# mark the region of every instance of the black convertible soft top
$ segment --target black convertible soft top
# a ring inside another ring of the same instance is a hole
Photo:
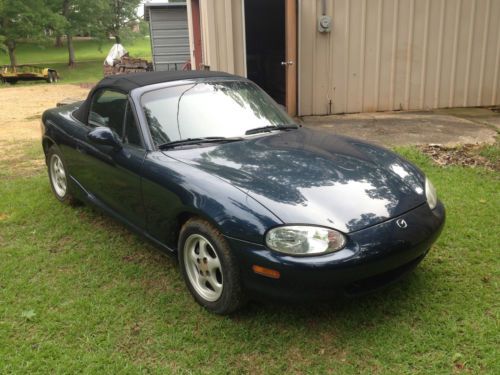
[[[224,72],[192,70],[193,71],[162,71],[126,74],[120,75],[112,75],[103,79],[95,86],[94,91],[103,88],[110,88],[127,93],[136,88],[150,85],[160,83],[180,80],[204,78],[225,77],[235,77],[230,74]]]
[[[91,99],[94,92],[104,88],[119,91],[127,94],[133,89],[154,84],[182,80],[210,78],[242,78],[225,72],[192,70],[193,71],[164,71],[137,73],[116,75],[109,76],[103,79],[92,89],[87,98],[73,114],[81,122],[86,123]]]

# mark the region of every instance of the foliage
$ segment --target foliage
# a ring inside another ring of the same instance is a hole
[[[142,19],[140,20],[139,21],[139,31],[141,36],[145,37],[149,35],[150,33],[150,23]]]
[[[60,15],[65,21],[52,28],[57,32],[59,32],[65,35],[90,34],[98,32],[103,29],[101,18],[95,16],[103,13],[104,10],[108,1],[100,0],[45,0],[52,11],[53,12]]]
[[[52,12],[43,0],[2,0],[0,3],[0,35],[3,40],[3,44],[7,47],[12,65],[16,65],[15,53],[16,45],[21,38],[28,38],[35,40],[43,38],[45,30],[50,26],[60,27],[62,21],[60,17]]]
[[[136,11],[137,8],[141,2],[140,0],[109,0],[105,2],[106,6],[105,6],[101,18],[104,32],[116,38],[116,42],[120,43],[122,38],[130,38],[131,34],[130,26],[138,22]]]
[[[40,39],[44,36],[45,29],[50,25],[55,25],[60,26],[61,22],[60,18],[52,13],[43,0],[2,0],[0,4],[0,17],[1,23],[0,34],[4,37],[5,41],[13,40],[17,41],[21,38]]]
[[[65,28],[57,30],[59,34],[66,34],[68,53],[68,65],[73,66],[76,61],[73,37],[76,33],[84,33],[99,32],[103,27],[99,17],[95,17],[95,14],[101,14],[105,3],[101,0],[47,0],[53,2],[54,9],[59,9],[61,15],[65,21]]]
[[[51,31],[58,35],[66,35],[68,42],[69,64],[75,64],[75,51],[72,44],[72,37],[78,34],[93,35],[105,40],[111,35],[119,41],[121,36],[129,41],[134,35],[129,26],[138,22],[136,10],[141,0],[0,0],[0,42],[3,46],[2,50],[9,53],[12,65],[16,64],[15,51],[19,40],[28,38],[33,41],[39,41],[46,37],[47,31]]]
[[[1,35],[0,36],[0,52],[5,53],[5,54],[8,53],[8,50],[5,44],[4,45],[5,39],[5,37]]]

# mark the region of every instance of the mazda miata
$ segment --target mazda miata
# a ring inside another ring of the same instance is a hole
[[[84,201],[112,216],[177,258],[187,287],[198,303],[213,313],[227,314],[242,306],[251,296],[305,300],[311,297],[331,298],[335,293],[355,295],[376,289],[408,273],[423,259],[441,232],[445,219],[445,210],[432,184],[422,171],[395,153],[361,140],[335,135],[299,125],[259,87],[247,79],[220,72],[192,71],[188,72],[158,72],[111,76],[98,83],[85,101],[44,111],[42,119],[42,139],[52,191],[60,202]]]

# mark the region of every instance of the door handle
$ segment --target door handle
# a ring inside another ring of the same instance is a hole
[[[293,65],[293,61],[291,60],[287,61],[282,61],[281,64],[282,66]]]

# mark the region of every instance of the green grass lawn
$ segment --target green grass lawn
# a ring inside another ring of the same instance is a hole
[[[96,82],[103,77],[103,62],[113,43],[113,41],[102,43],[96,40],[75,40],[75,50],[77,62],[75,67],[69,68],[67,64],[68,58],[67,47],[56,48],[53,41],[49,41],[41,43],[19,43],[16,52],[18,64],[33,64],[56,69],[61,77],[64,83]],[[130,56],[143,58],[151,60],[151,50],[149,38],[138,38],[124,44],[125,48],[129,51]],[[0,54],[0,65],[9,64],[8,54]],[[19,81],[19,84],[38,84],[36,83],[28,83]]]
[[[442,235],[422,264],[407,279],[373,295],[351,300],[336,300],[326,304],[296,306],[253,303],[232,317],[219,317],[207,313],[192,300],[181,279],[176,262],[118,224],[85,206],[76,208],[61,204],[52,196],[46,174],[41,164],[33,165],[28,161],[41,158],[38,144],[26,143],[17,145],[23,152],[0,163],[0,373],[159,373],[224,373],[397,374],[500,373],[499,288],[499,242],[500,182],[499,173],[480,168],[437,167],[415,149],[407,148],[398,150],[419,165],[430,176],[447,208],[447,225]],[[498,156],[498,149],[489,149],[485,154]]]

